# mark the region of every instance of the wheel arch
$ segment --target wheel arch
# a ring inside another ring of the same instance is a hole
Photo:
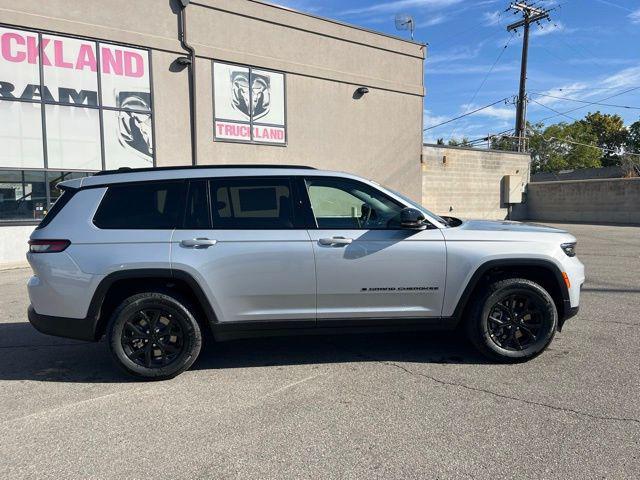
[[[519,277],[534,281],[546,289],[553,299],[558,311],[559,323],[559,330],[561,330],[564,320],[569,314],[571,308],[569,292],[560,268],[551,260],[537,259],[498,259],[486,261],[479,266],[472,275],[458,301],[453,316],[460,321],[463,317],[475,293],[488,283],[505,278]]]
[[[87,316],[87,319],[93,322],[94,339],[99,340],[105,333],[107,324],[115,308],[126,298],[137,293],[148,291],[161,291],[169,293],[174,292],[187,299],[196,309],[196,317],[203,327],[210,327],[217,322],[217,317],[211,304],[197,280],[188,273],[183,271],[167,268],[154,268],[150,269],[136,269],[117,271],[106,276],[99,284],[92,298]]]

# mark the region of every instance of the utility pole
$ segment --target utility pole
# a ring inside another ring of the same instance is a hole
[[[524,151],[526,147],[526,87],[529,37],[530,24],[545,19],[549,19],[549,11],[544,9],[536,8],[524,2],[516,2],[510,4],[506,11],[513,10],[516,12],[521,12],[523,19],[506,27],[508,32],[516,31],[520,27],[524,28],[519,91],[517,103],[517,108],[515,134],[518,139],[518,151]]]

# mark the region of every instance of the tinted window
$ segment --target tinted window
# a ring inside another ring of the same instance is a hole
[[[209,204],[207,194],[207,183],[205,180],[191,181],[190,184],[186,203],[185,220],[183,226],[186,229],[206,229],[211,227],[209,208]]]
[[[400,212],[404,207],[381,192],[363,183],[344,179],[319,177],[306,179],[309,197],[318,228],[325,229],[378,229],[399,228]]]
[[[153,183],[118,185],[109,187],[94,218],[94,224],[100,228],[109,229],[169,229],[176,228],[181,222],[184,208],[186,183],[182,182]]]
[[[294,228],[294,214],[291,185],[289,179],[277,178],[245,178],[231,179],[216,179],[211,181],[211,199],[213,218],[213,227],[220,229],[287,229]]]

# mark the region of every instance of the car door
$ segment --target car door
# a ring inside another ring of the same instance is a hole
[[[317,286],[317,311],[318,321],[325,319],[390,319],[439,317],[441,313],[445,282],[446,256],[444,237],[436,226],[419,231],[400,228],[400,212],[406,206],[367,183],[340,177],[321,177],[309,176],[304,181],[316,226],[309,231],[315,255]]]
[[[183,228],[175,230],[172,241],[172,268],[186,271],[195,277],[203,287],[220,322],[284,321],[305,320],[315,322],[315,270],[312,245],[300,213],[300,205],[296,198],[291,179],[286,177],[243,177],[229,178],[219,177],[211,180],[191,180]]]

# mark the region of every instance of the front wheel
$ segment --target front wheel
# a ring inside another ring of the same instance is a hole
[[[187,303],[171,295],[155,292],[136,294],[124,300],[114,313],[108,326],[108,343],[115,362],[126,372],[134,376],[149,379],[162,380],[172,378],[186,370],[194,363],[201,349],[202,341],[201,331]]]
[[[528,360],[540,354],[550,343],[554,336],[558,323],[558,313],[553,300],[547,291],[535,282],[525,279],[511,278],[492,283],[475,299],[466,324],[468,338],[481,353],[494,360],[505,362],[514,362]]]

